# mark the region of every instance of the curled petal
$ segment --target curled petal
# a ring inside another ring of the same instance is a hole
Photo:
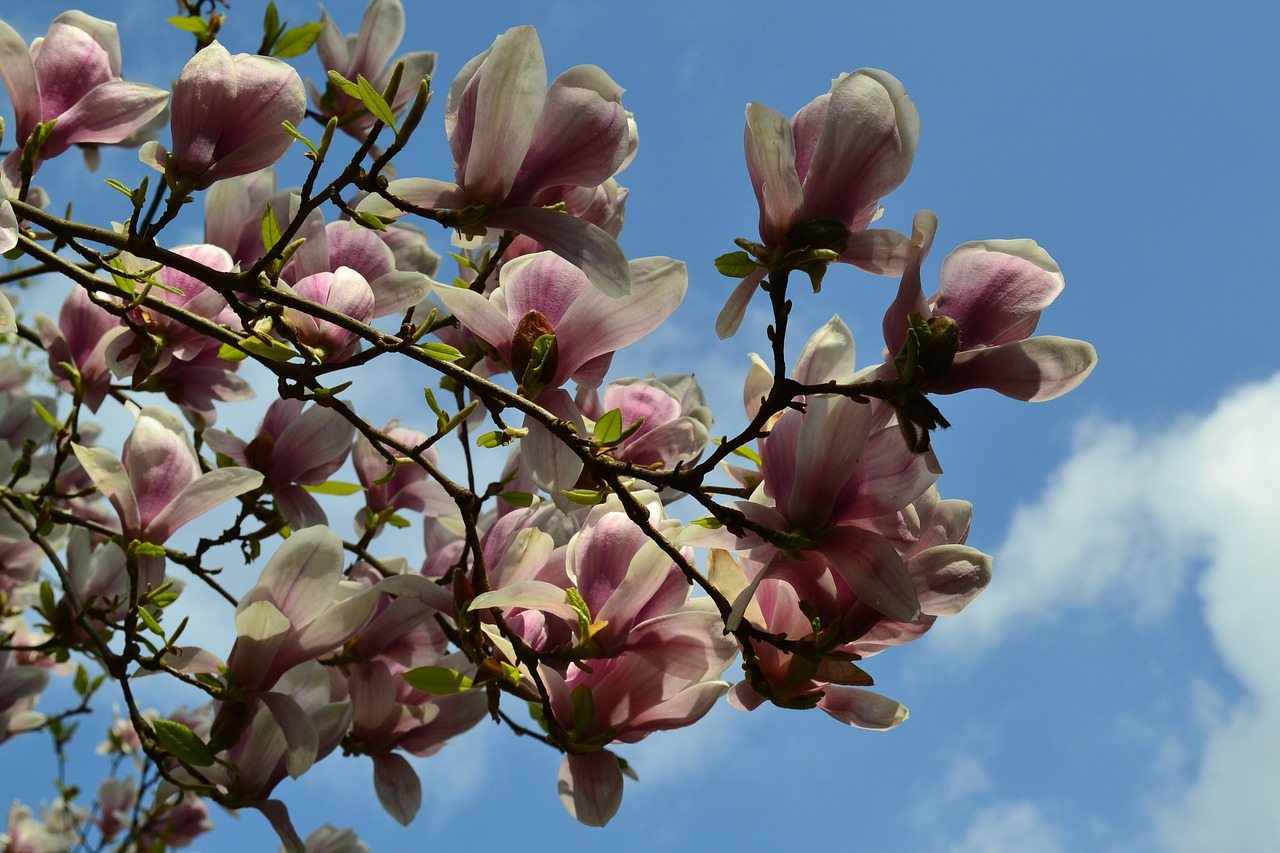
[[[1056,262],[1034,241],[1024,240],[994,240],[964,244],[949,254],[942,264],[940,292],[933,307],[933,314],[950,317],[959,324],[961,350],[1025,339],[1034,331],[1041,311],[1054,301],[1064,288],[1064,277]]]

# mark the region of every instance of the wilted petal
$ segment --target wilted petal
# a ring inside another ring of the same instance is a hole
[[[561,765],[558,782],[560,799],[569,814],[585,825],[603,827],[610,821],[620,807],[623,791],[623,776],[616,756],[608,750],[599,750],[583,755],[567,755]]]

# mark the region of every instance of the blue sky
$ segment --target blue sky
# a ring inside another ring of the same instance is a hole
[[[1275,155],[1278,11],[1271,3],[1233,3],[1212,12],[1199,3],[987,3],[565,2],[410,5],[407,49],[439,49],[438,92],[401,175],[451,176],[442,126],[443,91],[457,70],[508,25],[536,24],[552,75],[577,63],[597,63],[621,84],[641,129],[640,157],[619,179],[632,190],[622,245],[631,257],[665,253],[690,263],[690,293],[672,323],[616,360],[613,376],[694,371],[709,393],[721,433],[739,427],[747,351],[763,349],[764,315],[753,309],[735,340],[717,343],[711,321],[734,283],[717,275],[710,261],[755,229],[757,213],[742,157],[743,106],[754,99],[789,115],[828,88],[833,75],[871,65],[898,76],[921,113],[922,136],[911,177],[889,197],[882,225],[908,231],[916,209],[936,210],[941,223],[927,279],[951,247],[975,239],[1033,237],[1061,264],[1068,286],[1038,330],[1093,341],[1102,361],[1082,388],[1060,401],[1026,406],[983,392],[938,401],[955,428],[937,439],[944,495],[975,502],[972,545],[997,556],[994,584],[968,611],[917,643],[868,662],[881,690],[911,708],[911,719],[889,734],[846,730],[822,714],[721,708],[692,729],[651,738],[627,754],[643,780],[629,785],[621,812],[604,832],[578,827],[557,804],[553,753],[484,726],[419,765],[427,798],[417,823],[403,830],[379,812],[366,764],[336,756],[281,790],[304,834],[321,821],[354,826],[375,851],[517,843],[526,849],[808,849],[990,851],[1271,850],[1280,831],[1280,623],[1271,614],[1280,586],[1270,535],[1280,512],[1280,455],[1272,442],[1280,419],[1280,351],[1272,331],[1273,264],[1265,260],[1280,223],[1280,166]],[[862,346],[860,364],[880,359],[879,322],[894,282],[836,269],[818,297],[797,293],[796,342],[838,312]],[[169,3],[83,3],[84,11],[121,21],[125,76],[159,85],[175,75],[190,41],[158,20]],[[70,196],[79,215],[98,221],[121,216],[114,195],[50,164],[40,175],[60,207]],[[214,814],[220,828],[195,849],[261,849],[265,821]],[[241,0],[222,39],[233,51],[255,48],[262,3]],[[2,17],[29,39],[44,32],[54,10],[7,4]],[[142,168],[129,152],[105,157],[100,176],[136,180]],[[333,2],[329,12],[354,32],[364,4]],[[370,379],[369,400],[416,378],[384,375]],[[34,778],[53,776],[53,760],[29,745],[4,750],[47,765]],[[3,780],[0,802],[51,794]],[[318,14],[310,3],[278,3],[295,23]]]

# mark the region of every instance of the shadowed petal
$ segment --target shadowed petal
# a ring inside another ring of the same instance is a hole
[[[623,791],[623,776],[616,756],[608,750],[599,750],[582,755],[567,755],[563,761],[559,772],[558,785],[561,802],[569,813],[583,825],[603,827],[610,821],[620,807]]]

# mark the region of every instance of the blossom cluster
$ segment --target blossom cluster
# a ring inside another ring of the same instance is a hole
[[[87,806],[68,792],[40,814],[15,804],[2,836],[7,849],[64,849],[90,838],[140,849],[189,844],[211,827],[211,806],[261,811],[289,850],[362,849],[352,833],[324,826],[303,840],[276,788],[334,754],[370,756],[376,797],[395,821],[412,823],[424,796],[414,764],[488,718],[559,753],[558,792],[567,811],[583,824],[605,826],[623,800],[626,744],[698,722],[721,699],[746,712],[765,704],[821,711],[852,728],[889,730],[908,718],[904,705],[875,691],[867,659],[923,637],[938,617],[958,615],[992,580],[991,558],[966,543],[972,506],[940,495],[931,433],[948,425],[934,398],[982,387],[1025,401],[1052,400],[1081,384],[1097,360],[1087,342],[1032,334],[1065,280],[1049,253],[1028,239],[966,242],[943,260],[937,292],[927,296],[923,268],[939,223],[928,210],[916,214],[910,235],[878,226],[882,200],[907,178],[920,138],[920,119],[901,82],[874,68],[845,74],[790,119],[758,103],[746,107],[745,165],[759,205],[759,234],[715,262],[737,284],[714,326],[720,338],[740,331],[750,302],[764,291],[773,314],[768,354],[744,366],[744,427],[715,441],[707,396],[693,375],[614,377],[614,356],[666,323],[691,287],[686,263],[667,257],[627,258],[618,242],[629,192],[616,179],[638,153],[637,121],[622,105],[623,89],[597,66],[575,66],[549,81],[540,41],[532,27],[508,29],[452,79],[443,112],[453,176],[396,176],[391,166],[423,120],[438,59],[427,51],[395,56],[406,28],[401,0],[370,0],[358,33],[344,38],[332,17],[289,31],[269,14],[261,54],[231,54],[211,20],[184,20],[202,43],[168,91],[125,81],[115,25],[68,11],[31,45],[0,21],[0,75],[15,110],[13,147],[0,168],[0,244],[29,274],[71,285],[56,317],[19,315],[0,292],[0,329],[14,344],[0,367],[0,509],[0,741],[63,726],[113,686],[127,712],[113,723],[104,749],[124,759]],[[859,365],[850,328],[837,316],[811,334],[793,365],[785,358],[790,281],[802,272],[816,289],[835,262],[899,280],[872,363]],[[72,146],[138,145],[138,174],[113,181],[129,201],[110,229],[58,218],[36,174]],[[128,684],[142,673],[168,679],[189,704],[162,712],[140,708]],[[369,394],[402,398],[410,366],[428,404],[381,425],[370,420]],[[58,715],[36,710],[52,678],[72,678],[81,705]],[[178,613],[194,597],[220,645],[187,643]],[[308,86],[285,60],[313,44],[329,78]],[[169,246],[170,224],[203,212],[203,242]],[[424,227],[443,226],[458,268],[447,275]],[[258,392],[271,400],[255,429],[234,406]],[[133,424],[119,441],[87,418],[124,413]],[[286,157],[307,168],[302,186],[278,188]],[[358,148],[343,166],[337,129]],[[36,372],[49,376],[52,395],[30,390]]]

